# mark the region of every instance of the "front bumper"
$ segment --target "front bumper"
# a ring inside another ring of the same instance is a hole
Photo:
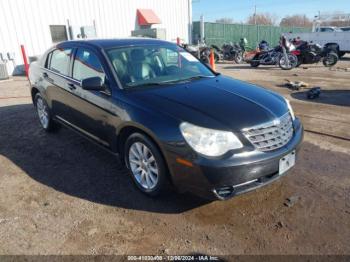
[[[262,152],[257,150],[235,154],[229,158],[221,159],[209,159],[202,157],[197,157],[191,160],[192,166],[186,166],[177,162],[176,159],[179,157],[183,158],[183,152],[167,151],[167,160],[173,183],[177,188],[181,192],[189,191],[206,198],[223,200],[250,191],[268,184],[289,173],[287,172],[279,176],[279,162],[282,157],[296,150],[296,159],[297,161],[298,151],[303,138],[303,128],[300,121],[296,119],[294,125],[295,129],[294,134],[290,141],[284,146],[276,150],[268,152]]]

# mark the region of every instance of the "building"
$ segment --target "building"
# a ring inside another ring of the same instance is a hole
[[[57,42],[73,39],[84,38],[117,38],[142,35],[153,36],[175,42],[178,36],[183,42],[188,42],[191,37],[191,29],[192,13],[191,0],[0,0],[1,11],[0,22],[0,63],[6,63],[7,70],[10,75],[17,72],[18,68],[23,68],[23,59],[20,46],[23,45],[30,60],[42,53]]]

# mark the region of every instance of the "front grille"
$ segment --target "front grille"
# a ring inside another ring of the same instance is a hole
[[[288,113],[281,117],[271,122],[249,128],[244,129],[243,133],[247,138],[258,150],[263,151],[269,151],[277,149],[285,145],[289,142],[293,135],[293,125],[290,113]]]

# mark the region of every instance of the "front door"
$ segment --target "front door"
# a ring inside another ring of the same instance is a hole
[[[112,105],[111,102],[111,92],[108,88],[104,91],[96,91],[84,90],[80,85],[81,80],[92,77],[99,77],[107,83],[107,78],[101,62],[97,55],[92,50],[81,47],[83,48],[78,48],[74,57],[72,72],[72,79],[70,84],[74,89],[73,93],[75,97],[72,101],[71,108],[73,108],[73,117],[72,124],[82,132],[106,146],[110,146],[115,129],[111,124],[112,115],[110,110]]]

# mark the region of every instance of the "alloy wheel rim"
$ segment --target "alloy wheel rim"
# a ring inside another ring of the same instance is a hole
[[[296,65],[297,61],[296,62],[295,58],[290,56],[290,57],[287,58],[287,59],[284,57],[281,58],[280,63],[283,68],[291,68],[296,67],[293,65]]]
[[[41,125],[45,128],[49,127],[48,126],[49,121],[49,117],[47,109],[47,107],[44,102],[42,98],[38,98],[37,101],[36,108],[37,106],[37,111]]]
[[[140,186],[145,189],[150,190],[154,189],[157,185],[159,176],[158,177],[159,171],[158,166],[154,156],[151,151],[147,146],[140,142],[136,142],[132,144],[129,150],[129,162],[132,173],[135,179]]]

